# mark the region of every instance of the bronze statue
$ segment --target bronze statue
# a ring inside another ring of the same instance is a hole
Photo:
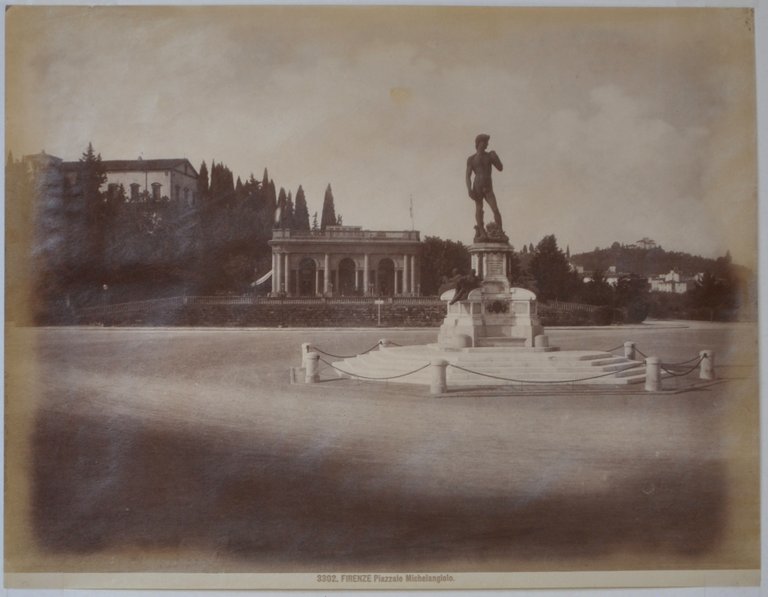
[[[475,242],[481,242],[490,240],[495,241],[508,242],[507,238],[503,231],[501,214],[498,209],[492,183],[492,166],[502,172],[503,166],[495,151],[486,152],[490,137],[486,134],[479,134],[475,140],[476,152],[467,158],[466,183],[469,196],[476,204],[475,215],[476,219],[475,234]],[[483,221],[483,203],[484,199],[488,204],[494,215],[494,223],[489,223],[487,231]],[[471,179],[474,173],[474,180]]]
[[[460,273],[458,269],[454,267],[451,278],[443,275],[443,282],[439,288],[438,292],[438,296],[442,296],[447,290],[455,290],[454,295],[448,304],[452,305],[461,300],[466,300],[470,291],[479,287],[482,281],[477,275],[473,268],[470,274],[466,275]]]

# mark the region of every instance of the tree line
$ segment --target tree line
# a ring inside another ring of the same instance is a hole
[[[615,245],[609,249],[596,249],[593,253],[570,256],[570,249],[561,250],[554,235],[546,235],[537,245],[527,244],[512,254],[509,275],[510,284],[532,290],[540,301],[576,302],[605,308],[605,322],[616,320],[610,311],[620,311],[621,321],[641,322],[649,315],[660,318],[673,317],[700,319],[734,319],[741,310],[751,306],[750,284],[754,284],[754,280],[746,268],[732,264],[730,254],[716,259],[708,259],[683,253],[667,252],[659,247],[645,249]],[[467,273],[470,267],[470,253],[462,243],[428,236],[422,245],[422,291],[426,294],[435,294],[441,283],[456,270]],[[647,276],[685,267],[702,274],[684,294],[652,292]],[[616,269],[622,272],[615,284],[608,283],[606,273],[609,268],[618,263]],[[594,266],[586,276],[575,269],[574,265],[579,263]]]
[[[38,312],[66,304],[76,307],[105,301],[118,302],[184,294],[244,293],[253,280],[271,268],[271,251],[268,245],[274,227],[308,231],[342,223],[342,216],[336,212],[330,183],[325,192],[320,218],[315,211],[311,221],[306,195],[301,185],[294,193],[278,188],[266,169],[259,180],[252,173],[244,182],[223,163],[212,161],[209,169],[205,161],[199,166],[196,201],[188,202],[165,196],[157,198],[145,189],[136,197],[129,197],[123,185],[105,187],[107,176],[101,156],[90,144],[72,168],[46,167],[35,170],[29,161],[7,156],[5,184],[11,268],[22,280],[27,266],[26,279],[16,285],[17,298],[35,297]]]

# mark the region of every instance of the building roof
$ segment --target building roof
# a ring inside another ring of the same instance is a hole
[[[187,163],[197,177],[197,171],[186,158],[171,158],[169,159],[107,160],[102,160],[102,165],[107,172],[147,171],[172,170]],[[79,162],[65,162],[61,165],[66,169],[74,169],[81,163]]]

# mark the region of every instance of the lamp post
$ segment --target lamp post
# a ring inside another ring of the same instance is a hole
[[[105,282],[102,286],[102,325],[107,325],[107,313],[108,297],[108,293],[109,287]]]

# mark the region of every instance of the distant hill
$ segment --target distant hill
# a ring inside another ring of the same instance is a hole
[[[730,254],[713,259],[676,251],[667,251],[657,246],[622,245],[616,242],[609,248],[598,249],[588,252],[572,255],[570,260],[573,265],[583,267],[585,271],[601,270],[605,272],[614,265],[617,273],[636,274],[645,277],[660,275],[675,269],[682,273],[691,275],[703,272],[709,272],[719,278],[727,278],[734,276],[743,280],[750,278],[753,273],[748,268],[732,263]]]

